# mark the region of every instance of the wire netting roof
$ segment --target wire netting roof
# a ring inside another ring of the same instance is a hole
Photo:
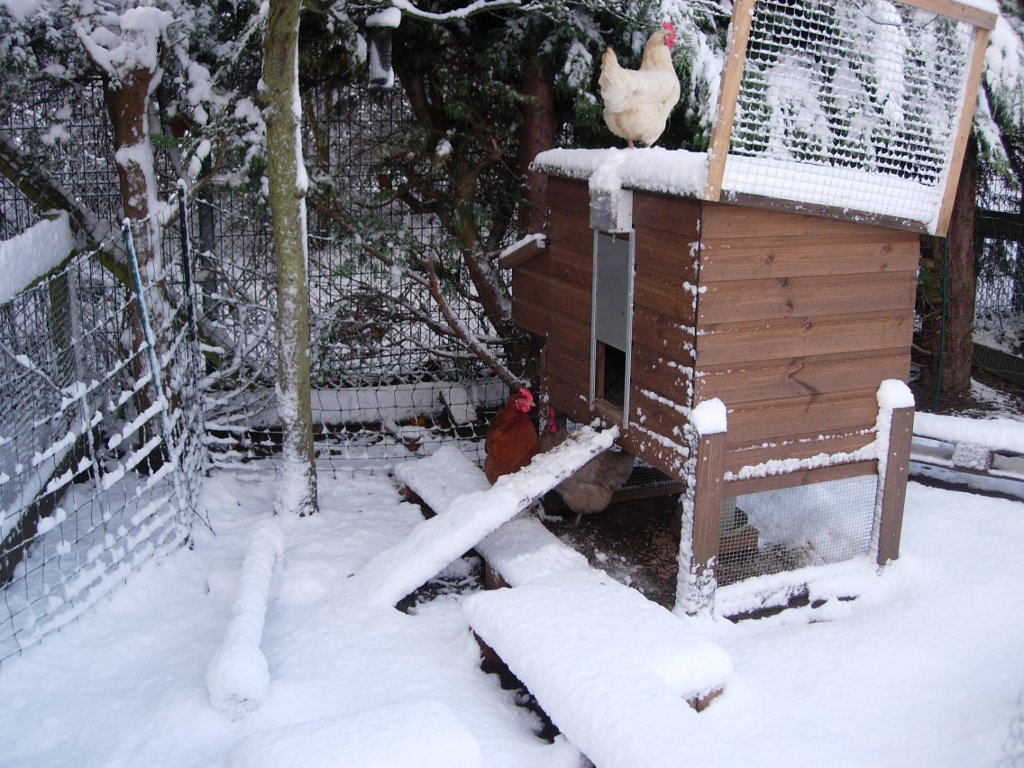
[[[932,230],[941,204],[967,78],[973,43],[973,26],[908,6],[865,0],[822,2],[815,0],[759,0],[754,8],[723,185],[725,195],[754,195],[919,223]]]

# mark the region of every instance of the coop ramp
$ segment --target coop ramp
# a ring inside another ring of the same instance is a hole
[[[701,729],[695,705],[724,689],[733,667],[726,651],[705,638],[690,620],[679,617],[589,565],[586,558],[551,534],[535,516],[521,516],[509,521],[480,541],[476,548],[510,588],[481,592],[467,598],[462,605],[469,624],[526,686],[569,741],[601,768],[678,765],[680,745],[697,741]],[[400,479],[432,508],[444,510],[461,498],[489,487],[481,471],[466,456],[452,450],[400,467]]]
[[[483,477],[481,470],[467,460],[459,463],[460,453],[450,447],[396,470],[396,477],[415,491],[430,495],[429,487],[459,489],[463,492],[446,493],[443,503],[432,506],[437,516],[422,521],[405,538],[374,557],[348,581],[345,587],[369,602],[393,605],[427,581],[541,496],[613,444],[618,434],[617,427],[598,432],[586,426],[552,450],[535,456],[530,464],[513,474],[503,476],[493,485],[475,483],[473,473]]]

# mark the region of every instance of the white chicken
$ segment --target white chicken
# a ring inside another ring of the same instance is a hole
[[[668,22],[663,22],[662,28],[652,34],[645,45],[639,70],[624,69],[620,66],[613,50],[609,47],[602,56],[599,87],[604,107],[604,119],[612,133],[626,140],[631,149],[636,140],[649,147],[659,138],[665,129],[668,116],[680,99],[680,84],[671,57],[671,51],[675,41],[674,27]]]

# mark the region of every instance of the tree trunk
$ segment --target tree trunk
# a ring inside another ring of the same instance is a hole
[[[526,202],[520,214],[520,228],[526,234],[542,231],[545,227],[548,203],[547,176],[530,170],[529,166],[539,152],[555,147],[556,129],[554,118],[554,101],[551,79],[545,56],[530,56],[531,63],[526,73],[521,89],[527,100],[523,108],[523,119],[519,137],[520,169],[526,184]]]
[[[301,0],[270,0],[268,21],[263,43],[263,114],[267,129],[267,170],[273,241],[273,253],[277,272],[278,408],[283,430],[284,478],[276,505],[277,513],[293,513],[303,516],[317,511],[317,489],[310,394],[309,329],[306,224],[306,179],[302,159],[298,87],[298,35]]]
[[[124,217],[130,221],[134,249],[144,287],[158,286],[146,296],[157,361],[167,359],[161,351],[167,343],[164,334],[169,312],[157,283],[162,276],[161,227],[152,208],[152,202],[156,200],[154,158],[148,132],[148,113],[150,89],[155,72],[140,66],[117,78],[106,75],[104,85],[104,98],[112,126],[115,157]],[[131,356],[133,376],[140,381],[149,371],[149,358],[138,350],[145,341],[139,304],[133,301],[128,307],[128,324],[131,336],[128,352]],[[138,413],[145,413],[155,402],[155,388],[145,387],[136,394],[135,403]],[[143,425],[141,436],[143,443],[161,434],[160,420],[150,419]],[[157,469],[167,457],[156,451],[147,458],[146,465],[151,472]],[[161,376],[163,372],[154,372],[154,376]]]
[[[922,384],[933,396],[933,402],[918,404],[936,407],[969,393],[973,355],[973,322],[976,285],[974,228],[976,183],[976,155],[972,140],[968,146],[956,192],[947,238],[926,238],[921,294],[918,299],[918,312],[922,319],[921,345],[929,355],[928,362],[922,376]]]
[[[976,155],[971,145],[965,157],[956,193],[948,234],[948,298],[945,343],[943,354],[942,393],[954,396],[966,395],[970,390],[973,349],[973,325],[976,287],[974,225],[976,202]]]

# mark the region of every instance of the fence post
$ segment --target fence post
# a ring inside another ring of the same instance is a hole
[[[156,350],[155,337],[152,330],[138,261],[131,229],[131,220],[126,218],[122,225],[122,234],[125,244],[133,286],[139,307],[140,322],[156,399],[159,409],[162,434],[167,453],[167,461],[171,463],[174,479],[175,491],[179,500],[182,498],[178,481],[177,459],[168,412],[169,403],[164,393],[160,368]]]
[[[911,407],[900,407],[892,410],[888,445],[885,449],[887,454],[884,473],[880,478],[880,495],[877,550],[877,564],[882,565],[898,558],[900,545],[903,514],[907,488],[915,409]]]
[[[196,313],[196,305],[194,295],[194,284],[192,272],[193,268],[191,254],[190,234],[188,224],[187,211],[186,190],[184,181],[178,180],[178,199],[179,227],[181,246],[182,269],[186,304],[191,339],[194,346],[198,347],[198,331]]]

